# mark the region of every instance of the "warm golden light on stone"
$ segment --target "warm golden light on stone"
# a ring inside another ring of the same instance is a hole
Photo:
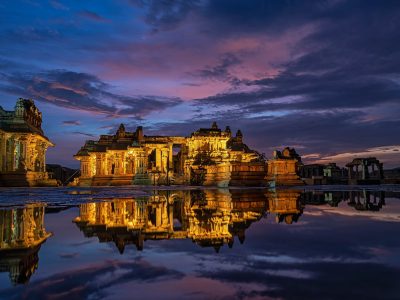
[[[15,284],[20,283],[24,283],[28,281],[30,277],[37,268],[38,264],[38,252],[42,243],[44,243],[52,234],[45,231],[44,222],[45,204],[28,204],[26,207],[13,209],[0,209],[0,272],[9,271],[11,281]]]
[[[86,236],[97,236],[100,242],[114,242],[121,253],[127,244],[135,244],[138,250],[142,250],[146,240],[173,239],[189,239],[203,247],[213,247],[217,250],[225,244],[232,248],[236,235],[241,243],[245,238],[245,231],[252,223],[261,219],[268,212],[274,213],[279,223],[283,220],[289,224],[296,222],[302,213],[303,207],[300,201],[300,191],[269,191],[266,195],[261,191],[255,191],[241,192],[217,190],[191,191],[160,191],[155,195],[148,198],[115,199],[104,202],[80,204],[80,215],[74,221]]]
[[[193,133],[190,137],[168,136],[144,136],[142,127],[138,127],[135,132],[127,132],[122,123],[115,135],[102,135],[98,141],[87,141],[74,157],[81,162],[81,176],[76,184],[83,185],[111,185],[136,184],[172,184],[215,185],[221,186],[236,185],[261,185],[265,175],[265,163],[259,154],[243,143],[243,136],[240,129],[233,138],[229,126],[224,130],[219,129],[215,121],[210,128],[202,128]],[[177,154],[172,150],[178,148]]]
[[[56,181],[49,178],[46,169],[46,161],[45,156],[48,147],[55,146],[44,134],[41,127],[42,119],[42,115],[36,107],[33,100],[24,99],[20,98],[16,103],[14,111],[5,111],[0,106],[0,185],[7,186],[53,186],[58,185]]]

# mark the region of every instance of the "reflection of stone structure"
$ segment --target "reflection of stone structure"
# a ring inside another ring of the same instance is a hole
[[[368,158],[357,158],[352,161],[345,166],[349,168],[349,184],[380,184],[383,179],[383,164],[378,161],[375,157],[370,157]]]
[[[41,246],[51,234],[46,232],[44,225],[44,205],[40,204],[31,204],[26,207],[9,210],[0,210],[0,272],[9,272],[11,281],[15,284],[27,282],[36,269],[38,264],[38,252]]]
[[[285,221],[286,224],[292,224],[293,222],[297,222],[303,211],[303,207],[300,200],[301,191],[291,190],[269,190],[267,194],[268,201],[269,205],[269,212],[275,213],[277,223]]]
[[[353,207],[357,210],[364,211],[379,211],[385,204],[385,193],[382,191],[370,191],[365,190],[361,191],[350,191],[348,198],[348,205]]]
[[[81,170],[80,185],[88,185],[154,184],[187,183],[205,185],[217,185],[221,186],[234,185],[262,185],[265,169],[265,165],[258,153],[250,149],[242,141],[242,134],[239,130],[234,138],[231,134],[229,126],[223,131],[214,123],[211,128],[202,128],[195,132],[189,137],[159,136],[144,136],[142,126],[132,133],[126,131],[122,123],[115,135],[102,135],[98,141],[87,141],[74,157],[81,161]]]
[[[36,107],[33,101],[20,98],[16,103],[14,111],[5,111],[0,106],[0,186],[28,186],[51,185],[56,185],[56,181],[48,179],[48,175],[46,171],[45,155],[48,147],[54,146],[44,134],[41,128],[42,119],[42,115]]]
[[[240,200],[227,191],[204,190],[200,191],[161,192],[147,199],[116,199],[106,202],[82,204],[80,208],[80,216],[73,220],[81,229],[86,236],[97,236],[100,242],[114,242],[122,254],[126,244],[135,244],[138,250],[143,249],[143,242],[150,239],[176,239],[189,238],[202,247],[214,247],[217,252],[222,245],[227,244],[232,247],[235,235],[242,243],[245,237],[244,232],[252,222],[259,220],[265,211],[265,197],[260,191],[240,195]]]
[[[338,184],[346,184],[348,180],[348,173],[346,169],[338,167],[335,163],[330,163],[326,165],[322,164],[310,164],[301,166],[299,172],[301,179],[308,185]]]
[[[268,169],[266,178],[269,184],[274,186],[277,185],[300,185],[304,184],[300,179],[298,174],[299,170],[299,166],[301,162],[301,158],[300,157],[293,148],[286,147],[282,152],[278,151],[274,151],[274,154],[272,159],[268,161]]]
[[[350,206],[357,210],[364,211],[379,211],[385,204],[385,192],[381,191],[373,191],[363,190],[361,191],[309,191],[302,194],[302,197],[305,205],[324,205],[328,204],[332,207],[338,207],[341,202],[344,201]]]
[[[333,191],[335,192],[327,191],[307,191],[302,194],[302,199],[306,205],[323,205],[328,204],[333,207],[337,207],[340,202],[346,197],[347,193],[348,192]]]

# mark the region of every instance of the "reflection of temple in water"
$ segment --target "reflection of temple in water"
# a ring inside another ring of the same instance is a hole
[[[201,247],[214,247],[216,251],[225,244],[232,248],[235,236],[242,244],[245,239],[245,231],[252,223],[259,220],[270,210],[277,215],[279,219],[289,224],[298,219],[302,211],[299,200],[300,193],[295,191],[288,193],[281,191],[270,194],[271,200],[267,200],[266,195],[260,190],[237,191],[217,190],[195,191],[160,191],[155,195],[147,198],[125,199],[114,199],[104,202],[81,204],[80,209],[80,215],[74,221],[87,237],[97,236],[100,242],[114,242],[121,253],[127,244],[134,244],[138,250],[142,250],[144,241],[149,240],[172,239],[190,239]]]
[[[269,211],[275,214],[277,224],[284,221],[287,224],[292,224],[293,222],[297,222],[303,211],[304,207],[300,200],[301,191],[291,190],[269,190],[267,196],[269,204]]]
[[[158,192],[160,193],[147,198],[125,199],[115,199],[105,202],[84,204],[80,205],[80,216],[74,220],[87,237],[97,236],[100,242],[107,242],[114,241],[121,253],[127,244],[135,244],[138,250],[143,249],[143,241],[148,240],[171,239],[184,239],[189,238],[201,246],[212,246],[217,249],[224,244],[232,246],[234,235],[238,235],[240,239],[244,240],[244,231],[239,228],[244,222],[248,226],[252,221],[257,220],[261,217],[265,209],[262,205],[258,207],[238,210],[234,209],[230,192],[225,193],[220,191],[207,190],[200,191]],[[257,195],[262,197],[261,192]]]
[[[373,211],[379,211],[385,204],[385,193],[382,191],[368,191],[364,190],[362,191],[353,191],[349,192],[348,201],[348,205],[353,207],[357,210],[366,211],[364,210]]]
[[[23,208],[9,209],[0,210],[0,272],[9,272],[10,280],[15,284],[26,283],[37,268],[39,259],[38,252],[41,246],[51,234],[46,232],[44,225],[44,204],[30,204]]]
[[[357,210],[364,211],[378,211],[382,209],[383,205],[385,205],[385,191],[375,191],[361,190],[359,191],[333,191],[335,192],[327,191],[311,191],[303,193],[303,200],[305,204],[310,205],[321,205],[328,204],[333,207],[337,207],[341,201],[345,201],[350,206]]]

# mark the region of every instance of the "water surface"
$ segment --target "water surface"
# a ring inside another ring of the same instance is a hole
[[[282,189],[275,190],[253,189],[198,189],[194,188],[157,190],[125,187],[115,188],[69,188],[1,189],[0,198],[0,299],[251,299],[335,299],[339,298],[368,299],[398,299],[400,292],[400,194],[396,187],[337,188],[326,187],[322,190]]]

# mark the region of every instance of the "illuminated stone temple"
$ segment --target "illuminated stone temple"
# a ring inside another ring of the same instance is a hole
[[[33,100],[24,99],[20,98],[16,103],[14,111],[7,111],[0,107],[0,186],[54,186],[57,184],[55,180],[49,179],[46,169],[46,152],[48,147],[54,146],[52,142],[45,136],[41,127],[42,121],[42,115],[35,105]]]
[[[243,141],[243,136],[240,130],[233,136],[229,127],[222,131],[214,121],[210,128],[202,128],[192,133],[189,137],[173,136],[150,136],[144,135],[142,127],[137,127],[136,132],[128,132],[122,123],[114,135],[101,135],[98,141],[88,140],[74,157],[81,162],[81,175],[77,184],[84,186],[96,185],[169,184],[216,185],[220,186],[239,185],[263,185],[265,173],[265,162],[259,153],[249,148]]]
[[[45,204],[28,204],[26,207],[14,209],[0,209],[0,272],[9,272],[10,280],[14,284],[26,283],[37,268],[39,260],[38,253],[42,244],[52,235],[45,230],[44,224]]]
[[[304,183],[300,178],[299,174],[299,170],[301,163],[301,158],[296,152],[293,148],[286,147],[281,151],[274,151],[273,158],[268,161],[267,166],[268,164],[266,180],[270,186],[288,186],[303,185]]]

